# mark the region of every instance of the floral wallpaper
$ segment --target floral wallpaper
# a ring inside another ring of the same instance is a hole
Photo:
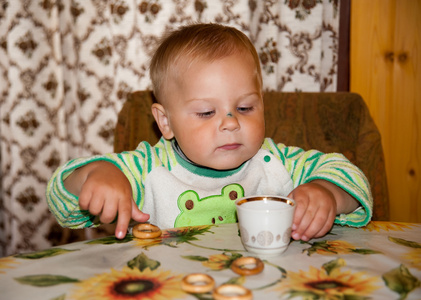
[[[158,39],[165,31],[192,22],[217,22],[237,27],[251,38],[260,56],[266,90],[293,91],[335,91],[337,78],[339,10],[339,1],[335,0],[138,0],[18,0],[14,1],[0,0],[0,225],[0,256],[35,250],[108,233],[104,230],[70,230],[60,228],[49,212],[45,200],[46,183],[56,168],[71,158],[108,152],[112,151],[114,128],[118,113],[129,92],[149,88],[148,63]]]

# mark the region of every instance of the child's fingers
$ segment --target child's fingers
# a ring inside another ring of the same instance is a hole
[[[293,239],[297,240],[301,239],[301,237],[308,225],[311,220],[306,220],[307,224],[302,222],[305,221],[305,216],[307,212],[309,205],[309,200],[307,196],[305,196],[301,195],[297,190],[297,192],[293,191],[288,197],[289,197],[293,198],[296,202],[296,206],[293,218],[293,222],[292,229],[293,230],[292,235]]]
[[[149,218],[150,217],[149,214],[146,214],[139,210],[137,206],[133,200],[132,201],[132,209],[131,218],[136,221],[139,222],[146,222]]]
[[[105,224],[108,224],[114,221],[117,214],[118,204],[118,202],[116,201],[108,201],[104,204],[100,217],[100,221]]]
[[[292,234],[292,237],[297,240],[302,239],[300,240],[309,241],[309,237],[305,234],[308,233],[309,228],[311,232],[311,224],[312,224],[317,213],[317,210],[315,210],[314,211],[315,207],[307,206],[303,216],[302,217],[296,229]]]
[[[314,235],[315,238],[321,237],[328,233],[331,229],[333,225],[336,214],[332,209],[327,217],[323,227],[316,233]]]
[[[288,196],[296,201],[296,207],[294,212],[292,229],[294,230],[298,229],[299,224],[300,224],[303,217],[307,208],[307,201],[301,201],[299,200],[303,200],[298,197],[295,197],[294,193],[293,192],[288,195]]]
[[[311,239],[324,228],[325,228],[326,222],[326,214],[325,214],[321,212],[319,210],[317,214],[313,216],[311,221],[305,229],[303,233],[302,234],[301,238],[303,241],[307,241]]]
[[[294,213],[293,222],[293,230],[299,229],[298,228],[298,227],[302,220],[306,210],[306,206],[302,204],[298,204],[298,202]]]
[[[127,232],[128,226],[131,218],[131,214],[132,208],[131,201],[129,201],[121,199],[118,202],[118,216],[117,223],[115,231],[115,236],[120,239],[124,238]]]
[[[79,205],[82,210],[89,210],[90,203],[92,196],[92,192],[87,189],[82,189],[79,196]]]
[[[326,208],[320,207],[317,212],[312,219],[311,223],[308,226],[303,233],[301,239],[307,241],[315,237],[324,236],[330,229],[332,225],[335,216],[334,211]]]
[[[91,214],[96,216],[100,215],[103,209],[104,205],[104,198],[100,196],[93,196],[90,200],[88,209]]]

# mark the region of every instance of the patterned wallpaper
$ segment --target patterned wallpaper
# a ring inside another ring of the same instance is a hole
[[[167,30],[192,22],[214,22],[232,25],[243,31],[252,39],[260,56],[265,90],[294,91],[335,91],[337,78],[339,9],[337,0],[132,0],[0,0],[0,162],[1,166],[0,205],[0,255],[31,251],[100,234],[109,234],[106,230],[75,231],[61,229],[47,209],[44,193],[47,181],[57,167],[72,158],[108,152],[112,151],[113,132],[118,112],[129,92],[149,88],[148,63],[159,36]]]

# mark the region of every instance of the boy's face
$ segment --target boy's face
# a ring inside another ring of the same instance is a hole
[[[210,62],[202,61],[194,64],[175,79],[168,80],[164,93],[163,106],[159,104],[154,106],[160,108],[162,112],[160,118],[154,113],[164,137],[168,139],[175,137],[184,154],[192,161],[203,166],[219,170],[236,168],[255,155],[260,148],[264,137],[264,109],[260,83],[258,79],[255,65],[251,55],[243,53],[238,53],[227,57]]]

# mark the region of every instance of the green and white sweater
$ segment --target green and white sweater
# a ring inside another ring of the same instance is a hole
[[[174,150],[171,142],[162,138],[154,147],[143,141],[135,151],[108,154],[89,158],[74,159],[56,170],[47,186],[47,203],[61,226],[73,228],[89,227],[99,225],[99,218],[84,210],[80,210],[77,197],[66,190],[62,181],[75,169],[94,161],[105,160],[113,163],[126,175],[131,185],[135,202],[143,212],[150,214],[150,222],[162,228],[237,222],[236,217],[234,200],[243,196],[258,195],[287,195],[297,186],[319,178],[333,183],[345,190],[360,202],[361,206],[352,213],[337,216],[335,223],[343,225],[358,226],[365,226],[371,220],[373,201],[368,182],[364,174],[341,154],[324,154],[315,150],[305,151],[296,147],[287,147],[282,144],[276,144],[267,137],[258,153],[252,158],[234,170],[220,171],[196,166],[185,160]]]

